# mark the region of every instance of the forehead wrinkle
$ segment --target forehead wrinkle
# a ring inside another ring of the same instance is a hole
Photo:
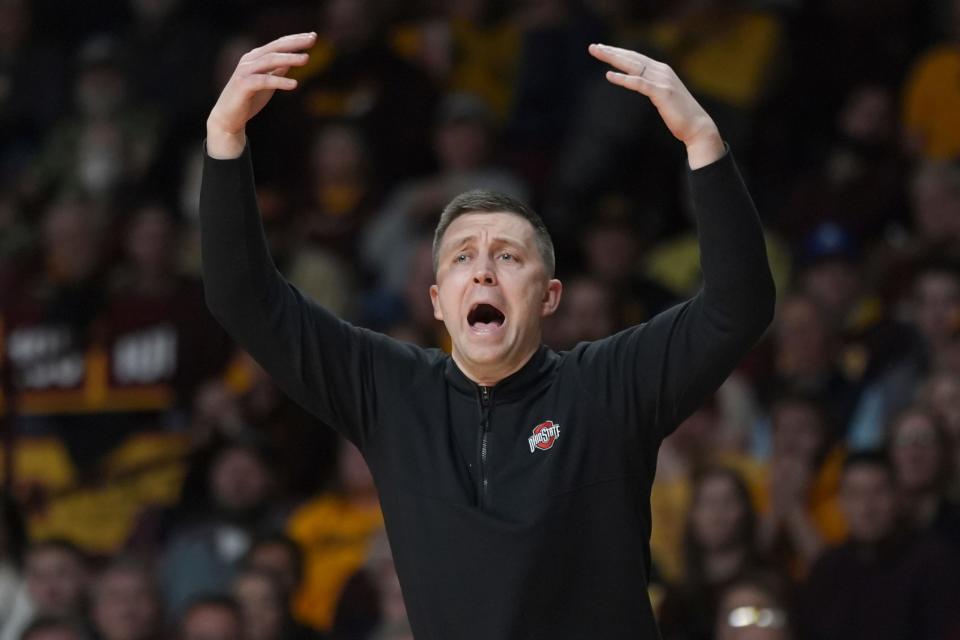
[[[445,250],[455,247],[460,247],[468,244],[477,242],[489,244],[494,246],[501,245],[508,245],[523,249],[527,248],[526,242],[518,238],[506,235],[497,235],[493,237],[489,237],[489,231],[480,229],[479,233],[474,233],[455,237],[448,242],[444,242]]]

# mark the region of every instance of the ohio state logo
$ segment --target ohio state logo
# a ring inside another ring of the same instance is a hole
[[[559,437],[560,433],[560,425],[548,420],[537,425],[532,431],[533,435],[528,438],[531,453],[538,449],[543,450],[547,450],[551,448]]]

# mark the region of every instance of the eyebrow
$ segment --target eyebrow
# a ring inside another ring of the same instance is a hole
[[[491,245],[507,245],[522,249],[526,249],[525,244],[517,239],[505,236],[497,236],[491,239]],[[477,236],[473,235],[462,236],[456,238],[448,244],[448,247],[453,248],[459,248],[476,240]]]

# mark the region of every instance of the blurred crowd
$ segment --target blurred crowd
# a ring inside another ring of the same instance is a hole
[[[276,97],[248,128],[263,222],[277,267],[300,289],[349,321],[428,347],[450,348],[429,304],[432,232],[442,205],[466,188],[485,187],[526,199],[544,216],[556,242],[564,302],[544,326],[544,342],[558,350],[629,327],[692,295],[699,285],[698,247],[686,190],[684,153],[643,97],[608,84],[586,45],[598,41],[636,49],[672,65],[719,125],[758,205],[779,291],[773,327],[711,399],[662,444],[652,499],[651,593],[665,640],[960,639],[960,0],[277,0],[84,0],[0,0],[0,333],[2,516],[0,523],[0,640],[411,639],[373,482],[359,452],[283,395],[207,313],[199,271],[198,199],[206,115],[243,52],[282,34],[314,30],[320,35],[307,66],[290,71],[300,88]]]

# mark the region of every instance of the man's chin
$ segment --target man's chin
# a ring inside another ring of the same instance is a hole
[[[506,344],[500,342],[488,344],[469,344],[465,345],[461,352],[469,362],[482,365],[491,365],[499,363],[504,363],[507,357],[508,349]]]

